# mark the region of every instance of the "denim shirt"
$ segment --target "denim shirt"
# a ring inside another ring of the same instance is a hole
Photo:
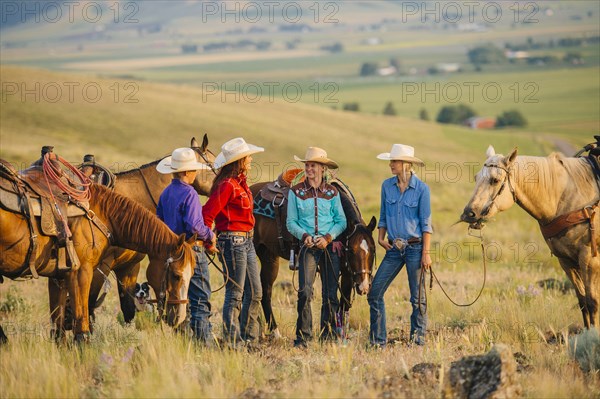
[[[380,218],[378,227],[387,229],[388,238],[393,240],[398,238],[407,239],[412,237],[421,238],[424,232],[432,233],[430,197],[430,188],[413,173],[407,187],[403,194],[399,189],[396,175],[383,181],[381,192],[381,203]]]
[[[287,219],[286,226],[292,235],[301,240],[304,234],[314,235],[316,234],[323,235],[330,234],[333,240],[342,233],[346,228],[347,222],[341,203],[340,195],[335,187],[325,183],[318,188],[314,189],[304,182],[297,185],[291,188],[288,197]],[[315,233],[315,225],[318,224],[318,231]],[[316,201],[317,211],[315,216],[315,203]]]

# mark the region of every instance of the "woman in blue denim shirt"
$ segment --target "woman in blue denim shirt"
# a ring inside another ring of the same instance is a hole
[[[424,165],[423,161],[414,156],[414,148],[406,145],[394,144],[390,153],[383,153],[377,156],[378,159],[388,160],[393,177],[383,181],[381,192],[381,205],[378,240],[379,244],[387,251],[372,282],[372,289],[367,296],[370,309],[370,344],[383,348],[387,343],[386,320],[384,294],[402,268],[406,263],[412,308],[410,335],[410,341],[424,346],[427,321],[425,288],[423,284],[419,295],[419,283],[421,276],[431,265],[430,242],[432,231],[430,197],[429,187],[416,176],[411,168],[413,164]]]
[[[346,219],[337,189],[324,180],[324,175],[328,168],[337,168],[338,164],[327,158],[327,152],[317,147],[309,147],[303,160],[295,156],[296,160],[305,163],[305,181],[293,186],[290,190],[288,201],[287,227],[290,233],[301,241],[303,247],[300,252],[299,265],[298,315],[294,347],[307,347],[307,341],[312,340],[312,320],[311,305],[313,286],[319,264],[322,284],[322,296],[320,340],[335,340],[335,319],[339,306],[337,291],[340,272],[340,261],[332,246],[332,241],[346,229]]]

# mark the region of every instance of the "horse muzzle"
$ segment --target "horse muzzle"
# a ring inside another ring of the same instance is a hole
[[[478,216],[471,208],[467,207],[463,211],[462,215],[460,217],[460,221],[463,222],[468,223],[470,228],[475,229],[480,229],[482,228],[484,223],[483,218]]]

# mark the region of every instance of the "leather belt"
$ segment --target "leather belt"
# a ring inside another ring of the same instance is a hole
[[[225,231],[219,232],[219,236],[226,236],[224,237],[231,236],[239,236],[247,238],[253,238],[253,234],[254,234],[253,230],[252,230],[248,232],[236,231]]]
[[[410,245],[418,244],[422,242],[422,238],[418,237],[412,237],[407,240],[401,238],[393,239],[395,240],[389,239],[388,238],[388,242],[399,250],[403,250],[405,248]]]

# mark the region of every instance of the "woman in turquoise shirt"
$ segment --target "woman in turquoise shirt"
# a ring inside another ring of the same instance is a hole
[[[389,161],[390,172],[395,176],[383,181],[381,192],[381,205],[378,242],[387,251],[375,276],[367,299],[370,306],[370,343],[375,346],[384,347],[387,341],[384,293],[406,263],[410,294],[410,301],[412,306],[410,340],[418,345],[424,345],[427,321],[427,308],[424,283],[421,287],[419,283],[422,272],[431,266],[430,247],[430,240],[432,232],[430,197],[429,187],[414,174],[412,168],[413,164],[424,165],[423,161],[414,156],[414,147],[394,143],[390,153],[383,153],[377,156],[378,159]]]
[[[340,265],[339,257],[332,249],[332,241],[346,229],[346,220],[342,207],[339,193],[335,187],[325,182],[324,175],[328,168],[337,168],[338,164],[328,158],[325,150],[315,147],[309,147],[303,160],[295,156],[296,160],[305,163],[305,181],[296,185],[291,188],[288,203],[287,227],[290,233],[301,241],[303,247],[300,252],[299,269],[298,315],[294,347],[307,347],[307,341],[313,340],[311,303],[314,281],[319,263],[322,283],[322,299],[320,337],[322,341],[336,339],[335,326],[335,318],[339,305],[337,293]]]

